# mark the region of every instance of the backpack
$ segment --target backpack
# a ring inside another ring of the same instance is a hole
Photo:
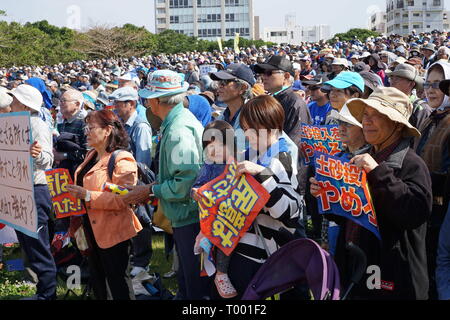
[[[138,176],[138,180],[137,185],[147,185],[152,183],[157,180],[155,175],[146,164],[138,162],[137,161]],[[117,150],[112,153],[107,167],[109,179],[112,181],[113,171],[114,173],[116,159],[119,153],[128,150]],[[143,206],[151,221],[153,214],[153,210],[147,202]]]

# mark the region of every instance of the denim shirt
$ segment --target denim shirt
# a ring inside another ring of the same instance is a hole
[[[150,126],[147,121],[142,121],[137,111],[134,111],[133,115],[129,118],[124,127],[130,137],[131,142],[130,143],[133,155],[137,161],[146,164],[150,168],[152,160],[151,152],[152,148],[152,130]],[[136,120],[139,122],[135,124]]]
[[[449,205],[444,222],[442,225],[440,235],[438,247],[437,265],[436,272],[436,280],[439,297],[440,300],[450,300],[450,205]]]

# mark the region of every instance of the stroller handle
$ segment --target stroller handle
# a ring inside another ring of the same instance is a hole
[[[350,242],[346,244],[346,248],[351,256],[354,257],[356,268],[351,278],[351,282],[355,284],[359,282],[363,276],[366,270],[367,264],[367,259],[365,253],[356,245],[352,242]]]
[[[346,300],[350,292],[353,288],[362,278],[365,272],[367,264],[367,258],[365,254],[358,246],[351,242],[346,243],[346,248],[351,256],[354,258],[356,269],[353,274],[350,280],[350,284],[347,290],[343,296],[342,296],[341,300]]]

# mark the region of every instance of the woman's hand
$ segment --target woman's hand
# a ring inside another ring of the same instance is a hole
[[[366,171],[366,173],[369,173],[377,167],[378,167],[378,163],[374,160],[372,156],[368,154],[361,154],[363,155],[358,155],[351,159],[350,163],[355,165],[360,168]]]
[[[194,253],[196,254],[200,254],[203,250],[200,245],[201,242],[204,237],[205,237],[203,233],[200,231],[196,238],[194,246]]]
[[[310,186],[310,192],[312,196],[317,197],[320,193],[321,189],[322,189],[317,180],[313,177],[311,177],[309,181],[310,181],[311,185]]]
[[[198,202],[201,201],[201,197],[198,193],[198,188],[193,188],[191,192],[191,195],[192,199]]]
[[[121,197],[122,200],[128,205],[134,205],[143,204],[147,202],[149,202],[148,201],[152,195],[150,194],[151,190],[151,187],[156,184],[155,183],[151,183],[153,184],[141,186],[125,185],[125,188],[129,190],[129,193]]]
[[[238,163],[237,166],[237,175],[239,176],[243,174],[247,173],[253,176],[254,176],[262,172],[265,168],[266,167],[261,166],[249,161],[243,161],[245,162]]]
[[[84,200],[85,199],[87,194],[87,190],[79,186],[75,185],[67,185],[66,188],[69,193],[76,198]]]

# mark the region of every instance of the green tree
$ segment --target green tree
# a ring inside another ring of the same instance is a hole
[[[364,41],[369,37],[379,37],[380,35],[379,33],[366,29],[362,29],[354,28],[345,33],[339,33],[334,36],[333,39],[330,39],[331,42],[334,42],[337,37],[338,37],[340,41],[347,41],[354,40],[356,36],[360,41]]]

